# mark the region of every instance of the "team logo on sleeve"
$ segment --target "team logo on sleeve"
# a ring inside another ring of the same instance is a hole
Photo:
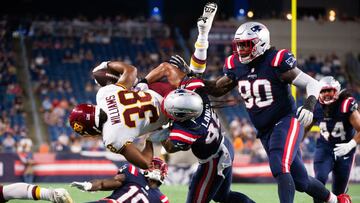
[[[358,109],[358,103],[354,100],[351,105],[351,107],[350,111],[352,112]]]
[[[295,57],[291,56],[289,58],[284,61],[288,64],[288,65],[292,67],[296,61]]]

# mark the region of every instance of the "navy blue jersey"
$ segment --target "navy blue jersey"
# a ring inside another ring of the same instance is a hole
[[[226,60],[224,66],[224,74],[238,83],[238,90],[245,103],[247,109],[253,124],[260,131],[265,131],[272,128],[282,117],[295,112],[296,108],[294,100],[291,94],[290,85],[279,78],[281,74],[296,67],[296,60],[293,54],[284,49],[280,50],[271,49],[266,51],[263,55],[257,58],[249,64],[244,64],[240,63],[238,57],[234,55],[229,56]]]
[[[348,142],[354,137],[355,131],[353,127],[350,122],[349,118],[353,111],[357,110],[358,105],[356,101],[353,97],[347,97],[342,99],[339,99],[332,104],[328,105],[322,105],[318,102],[316,105],[314,112],[314,119],[319,126],[321,135],[318,141],[329,144],[333,146],[338,143],[344,143]]]
[[[167,197],[161,193],[158,188],[154,189],[149,187],[147,181],[145,177],[138,168],[130,164],[126,164],[120,168],[118,174],[124,174],[126,178],[122,186],[114,190],[112,194],[106,198],[109,199],[113,199],[123,203],[138,202],[147,203],[151,202],[158,203],[164,203],[169,202]]]
[[[221,143],[223,137],[222,137],[219,120],[216,114],[211,107],[210,101],[206,93],[201,90],[205,83],[200,79],[190,79],[182,84],[183,87],[190,90],[193,90],[199,94],[202,98],[204,107],[201,115],[197,119],[193,120],[189,120],[182,122],[174,122],[171,128],[169,138],[173,143],[175,147],[183,151],[187,150],[191,148],[192,151],[195,156],[200,159],[205,159],[209,157],[217,152]]]

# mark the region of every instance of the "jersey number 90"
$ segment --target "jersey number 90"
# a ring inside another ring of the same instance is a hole
[[[266,79],[258,79],[253,82],[252,83],[246,80],[239,81],[238,84],[239,91],[241,95],[245,102],[246,108],[251,109],[254,105],[260,108],[268,106],[273,102],[273,97],[271,87],[271,82]]]

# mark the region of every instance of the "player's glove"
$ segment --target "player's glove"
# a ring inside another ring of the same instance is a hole
[[[357,145],[356,141],[353,139],[347,143],[344,143],[336,144],[336,147],[334,149],[334,153],[336,157],[341,157],[349,153],[352,149],[356,147]]]
[[[147,139],[148,140],[150,140],[152,142],[157,142],[155,143],[161,142],[165,140],[169,137],[170,132],[168,128],[167,128],[160,130],[156,131],[151,134],[150,135]]]
[[[143,91],[149,89],[147,80],[144,78],[140,80],[139,81],[134,87],[133,90],[136,91]]]
[[[181,56],[177,55],[174,56],[171,56],[169,62],[172,65],[178,68],[182,71],[186,73],[190,73],[189,66],[186,62]]]
[[[75,187],[83,191],[89,191],[92,187],[92,183],[90,182],[73,182],[69,185],[72,187]]]
[[[299,107],[296,114],[299,122],[305,127],[311,124],[313,120],[313,113],[317,100],[315,96],[311,95],[306,99],[306,100],[303,106]]]

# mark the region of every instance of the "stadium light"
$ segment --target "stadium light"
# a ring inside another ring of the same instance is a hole
[[[336,20],[336,12],[334,10],[330,10],[329,13],[329,17],[328,17],[330,22],[332,22]]]
[[[247,15],[249,17],[247,18],[252,18],[254,15],[253,11],[248,11]]]
[[[336,18],[335,16],[329,16],[329,21],[333,22],[337,19]]]
[[[287,20],[292,20],[292,16],[291,13],[287,13],[286,16]]]

